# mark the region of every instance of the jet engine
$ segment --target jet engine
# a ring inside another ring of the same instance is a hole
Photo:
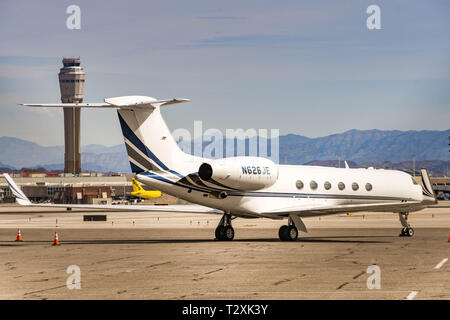
[[[268,159],[256,157],[232,157],[218,160],[211,160],[200,165],[198,173],[202,180],[233,189],[244,190],[258,190],[272,186],[277,181],[278,175],[278,166],[272,161]]]

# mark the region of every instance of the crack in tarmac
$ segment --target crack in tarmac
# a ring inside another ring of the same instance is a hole
[[[154,264],[147,266],[145,267],[147,268],[151,268],[163,265],[166,265],[171,263],[173,262],[169,261],[167,262],[166,262]]]
[[[336,290],[340,290],[341,289],[345,286],[349,284],[349,282],[346,282],[340,285],[340,286],[336,288]]]
[[[66,284],[60,286],[44,289],[36,291],[28,292],[24,293],[24,296],[27,295],[33,294],[41,292],[45,292],[46,291],[57,289],[66,287]]]
[[[276,286],[283,283],[292,281],[292,279],[285,279],[278,281],[272,284],[275,286]]]
[[[367,272],[362,271],[362,272],[353,277],[353,279],[356,279],[362,275],[366,273]]]
[[[220,268],[218,269],[204,273],[204,275],[205,275],[217,272],[222,270],[225,268]]]

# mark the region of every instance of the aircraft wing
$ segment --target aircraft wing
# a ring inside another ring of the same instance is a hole
[[[272,216],[278,216],[280,217],[292,215],[296,215],[304,217],[353,212],[364,211],[373,211],[396,212],[409,212],[418,210],[417,205],[421,203],[420,201],[399,202],[393,202],[369,204],[360,204],[338,205],[302,205],[278,209],[261,213],[261,215],[269,217]]]
[[[114,211],[134,211],[157,212],[169,212],[192,213],[217,214],[223,214],[224,211],[198,205],[163,205],[165,206],[157,205],[99,205],[77,204],[33,204],[26,196],[9,175],[5,173],[4,176],[17,202],[18,203],[23,206],[42,207],[67,208],[90,209]]]
[[[98,210],[100,209],[110,211],[134,211],[157,212],[170,212],[189,213],[222,214],[225,212],[220,210],[198,205],[100,205],[78,204],[30,204],[26,206],[41,207],[69,208],[86,209],[94,209]]]

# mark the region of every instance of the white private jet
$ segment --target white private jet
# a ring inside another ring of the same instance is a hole
[[[437,202],[426,169],[422,169],[422,186],[418,185],[410,175],[397,170],[336,168],[299,165],[279,165],[266,158],[252,157],[234,157],[215,160],[186,154],[178,146],[161,115],[160,107],[190,101],[185,99],[160,100],[144,96],[124,96],[105,99],[103,103],[53,104],[23,104],[32,107],[116,108],[120,123],[131,167],[138,181],[147,186],[199,205],[197,206],[167,206],[163,207],[141,206],[119,206],[62,204],[57,205],[39,204],[32,204],[9,176],[5,174],[8,183],[19,204],[29,206],[43,206],[118,210],[171,211],[221,214],[223,216],[215,232],[216,240],[232,240],[235,234],[231,222],[234,217],[253,218],[288,219],[288,224],[280,227],[279,238],[283,241],[295,241],[298,237],[298,230],[308,232],[301,217],[308,217],[362,211],[378,212],[398,212],[402,227],[401,236],[411,236],[415,233],[407,221],[409,212],[420,210]]]

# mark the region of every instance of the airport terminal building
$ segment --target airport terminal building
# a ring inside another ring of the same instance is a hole
[[[132,191],[132,174],[125,174],[108,176],[101,173],[83,173],[79,175],[75,175],[62,173],[10,173],[10,175],[31,201],[36,202],[50,202],[64,204],[68,203],[79,204],[111,204],[115,201],[125,201],[136,200],[129,195]],[[10,190],[4,177],[0,174],[0,202],[13,203],[14,198]],[[172,204],[177,202],[177,199],[168,195],[163,195],[162,197],[144,201],[147,203]]]

